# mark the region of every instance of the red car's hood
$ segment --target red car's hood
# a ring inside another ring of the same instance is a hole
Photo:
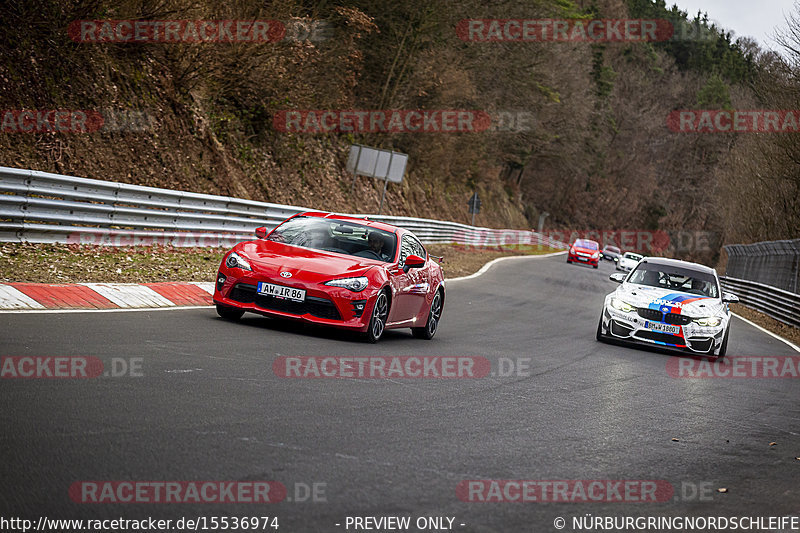
[[[265,240],[242,242],[233,249],[242,256],[251,264],[254,271],[269,274],[288,271],[295,277],[312,282],[317,282],[339,277],[354,277],[364,275],[367,271],[376,266],[388,264],[374,260],[330,252],[316,250]]]

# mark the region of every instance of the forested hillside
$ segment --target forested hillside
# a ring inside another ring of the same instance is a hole
[[[713,250],[680,252],[687,257],[716,262],[720,244],[795,237],[800,233],[800,133],[699,133],[671,131],[666,118],[675,110],[800,110],[800,10],[797,5],[784,40],[785,55],[762,51],[753,41],[737,39],[702,16],[683,13],[659,0],[512,0],[488,3],[475,0],[351,0],[194,2],[170,0],[8,0],[0,8],[5,30],[0,36],[0,110],[46,109],[95,110],[118,119],[91,133],[12,132],[5,124],[0,137],[0,164],[348,212],[375,212],[383,184],[361,177],[351,193],[352,176],[344,170],[348,147],[353,142],[409,153],[408,173],[402,185],[390,185],[384,212],[468,222],[467,201],[474,190],[480,193],[484,206],[475,223],[496,227],[534,228],[541,213],[548,212],[547,228],[705,231],[714,236]],[[287,133],[275,127],[275,117],[290,110],[474,110],[496,117],[525,117],[525,126],[505,124],[474,132],[365,132]],[[273,43],[126,43],[76,42],[68,27],[76,20],[282,20],[292,32]],[[456,30],[465,19],[623,19],[632,17],[670,20],[675,36],[660,42],[502,42],[465,40]]]

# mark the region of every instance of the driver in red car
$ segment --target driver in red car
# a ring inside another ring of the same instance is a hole
[[[389,261],[391,258],[383,251],[384,245],[384,241],[382,237],[379,233],[373,231],[368,234],[367,240],[368,244],[368,248],[354,254],[356,256],[374,259],[379,259],[383,261]]]

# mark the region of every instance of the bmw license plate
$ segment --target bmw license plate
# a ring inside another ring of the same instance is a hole
[[[288,299],[294,301],[301,302],[305,301],[306,291],[304,290],[263,282],[259,282],[257,290],[259,294],[267,295],[283,299]]]
[[[644,325],[644,327],[653,331],[661,332],[676,335],[680,335],[680,326],[674,325],[669,325],[660,323],[656,323],[647,321]]]

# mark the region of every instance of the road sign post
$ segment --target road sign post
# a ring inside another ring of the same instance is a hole
[[[474,226],[475,222],[475,215],[480,212],[481,202],[477,192],[475,192],[468,202],[469,211],[472,215],[471,225]]]
[[[346,168],[354,175],[350,191],[354,191],[356,176],[362,175],[384,180],[384,186],[380,202],[378,214],[381,214],[389,182],[402,183],[409,155],[392,151],[373,148],[360,145],[351,145]]]

